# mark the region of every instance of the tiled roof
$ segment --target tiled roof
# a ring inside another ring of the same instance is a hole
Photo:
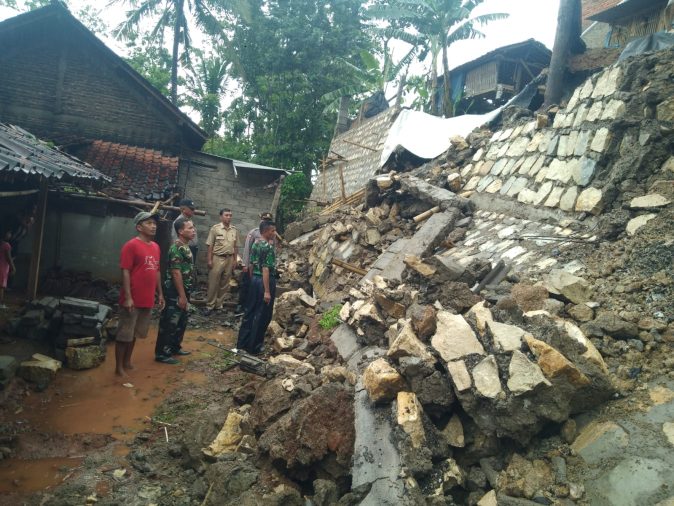
[[[58,150],[19,127],[12,125],[0,123],[0,171],[3,175],[15,173],[51,179],[79,181],[104,181],[109,180],[105,175],[75,158]]]
[[[171,196],[177,187],[179,158],[165,155],[160,151],[104,141],[96,140],[77,152],[82,159],[108,176],[112,179],[112,185],[105,189],[107,194],[121,198],[139,198],[145,200],[162,200]]]

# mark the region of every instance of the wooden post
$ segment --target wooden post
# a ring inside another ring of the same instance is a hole
[[[322,161],[321,165],[322,177],[323,201],[327,202],[327,191],[326,172],[326,168],[327,162],[326,157]]]
[[[37,294],[39,279],[40,262],[43,243],[48,191],[48,182],[46,178],[43,178],[40,183],[40,192],[38,202],[36,217],[36,222],[34,228],[34,234],[28,283],[27,290],[27,294],[28,300],[32,300],[36,298]]]
[[[339,175],[340,179],[340,183],[341,195],[343,200],[346,200],[345,186],[343,172],[343,168],[341,164],[338,167]]]
[[[280,200],[281,192],[281,188],[283,184],[284,176],[280,176],[273,198],[272,203],[270,207],[270,212],[273,217],[277,218],[277,210]]]

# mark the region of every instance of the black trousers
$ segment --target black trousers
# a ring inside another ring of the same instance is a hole
[[[239,294],[238,305],[242,308],[244,308],[246,304],[248,291],[249,291],[249,287],[251,282],[251,275],[247,272],[242,272],[241,274],[239,286]]]
[[[245,312],[239,332],[237,344],[237,348],[252,353],[258,353],[263,350],[264,336],[268,326],[271,321],[275,297],[276,280],[272,275],[269,279],[271,299],[268,304],[264,302],[264,286],[261,276],[253,276],[250,280],[246,302]]]
[[[170,356],[180,350],[186,328],[188,321],[188,312],[178,307],[178,301],[179,297],[176,289],[172,286],[164,291],[165,301],[165,307],[160,316],[158,334],[155,349],[155,356]],[[190,294],[186,292],[187,299],[190,300]]]

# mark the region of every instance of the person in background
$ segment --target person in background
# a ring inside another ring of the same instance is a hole
[[[119,301],[120,308],[119,325],[116,337],[115,351],[116,365],[115,373],[119,376],[127,376],[126,371],[133,369],[131,358],[137,338],[147,338],[151,317],[151,311],[155,304],[155,293],[157,297],[157,305],[161,311],[164,307],[164,300],[161,282],[160,265],[160,247],[153,240],[156,234],[159,216],[148,212],[139,212],[134,218],[134,223],[138,235],[124,244],[120,254],[120,266],[122,273],[122,288]]]
[[[241,281],[239,284],[239,299],[237,307],[235,311],[237,314],[241,314],[246,303],[248,289],[252,275],[250,268],[250,253],[252,245],[261,239],[259,227],[255,227],[249,231],[245,239],[242,255],[242,270]],[[273,221],[272,213],[264,212],[259,215],[261,221]],[[277,241],[276,234],[270,241],[276,251]]]
[[[244,317],[238,334],[237,348],[253,354],[259,354],[263,352],[264,336],[272,316],[275,297],[276,279],[275,280],[276,262],[275,250],[269,241],[275,236],[276,230],[275,223],[270,221],[261,221],[259,228],[261,240],[252,245],[250,256],[250,268],[253,272],[248,292]]]
[[[5,290],[7,287],[9,276],[14,274],[16,270],[12,257],[12,247],[10,243],[12,236],[12,232],[8,230],[2,234],[2,237],[0,241],[0,309],[6,309],[7,307],[4,303]]]
[[[236,266],[238,230],[231,224],[232,212],[228,207],[220,210],[221,223],[216,224],[211,227],[206,243],[208,247],[208,266],[209,270],[206,315],[215,310],[222,309],[226,292],[229,287],[229,282]]]
[[[179,238],[175,231],[175,223],[180,219],[192,221],[196,207],[194,203],[191,199],[183,199],[178,203],[182,213],[174,220],[171,230],[171,235],[173,243]],[[195,227],[194,236],[189,242],[189,248],[192,252],[193,262],[196,263],[198,250],[198,240],[196,228]]]
[[[168,273],[164,288],[166,305],[160,316],[159,329],[155,349],[155,360],[167,364],[176,364],[180,362],[172,355],[187,355],[191,353],[182,349],[182,343],[188,320],[188,314],[190,294],[193,286],[193,276],[194,264],[189,243],[195,236],[196,232],[193,224],[190,220],[178,219],[173,224],[178,239],[170,246],[168,254]]]

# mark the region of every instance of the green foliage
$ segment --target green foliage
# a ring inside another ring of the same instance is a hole
[[[230,60],[225,47],[216,47],[213,52],[206,54],[202,51],[197,49],[193,50],[197,60],[196,64],[188,63],[189,71],[186,80],[187,90],[185,103],[200,113],[202,127],[210,137],[214,136],[222,126],[221,107],[221,98],[225,91],[228,69],[230,65]]]
[[[311,183],[308,177],[301,172],[296,172],[284,178],[281,190],[281,195],[276,217],[278,224],[282,227],[289,223],[298,219],[301,215],[306,203],[304,199],[306,199],[311,195],[312,187]]]
[[[147,37],[137,43],[135,39],[131,40],[127,45],[130,50],[129,55],[125,60],[139,73],[146,79],[166,97],[170,97],[171,60],[171,56],[168,50]]]
[[[322,328],[328,330],[337,326],[342,322],[339,318],[339,314],[342,308],[342,304],[339,304],[334,306],[320,318],[319,324]]]
[[[373,49],[369,37],[365,32],[360,14],[362,0],[343,0],[339,2],[324,2],[320,0],[270,0],[264,3],[258,0],[251,10],[251,17],[246,24],[237,24],[232,31],[233,76],[241,83],[241,97],[227,109],[225,116],[235,115],[237,131],[232,137],[250,143],[256,163],[292,170],[300,170],[310,177],[317,162],[327,151],[334,127],[335,115],[323,115],[322,96],[343,86],[347,77],[336,68],[335,62],[340,59],[353,63],[359,60],[361,51]]]

